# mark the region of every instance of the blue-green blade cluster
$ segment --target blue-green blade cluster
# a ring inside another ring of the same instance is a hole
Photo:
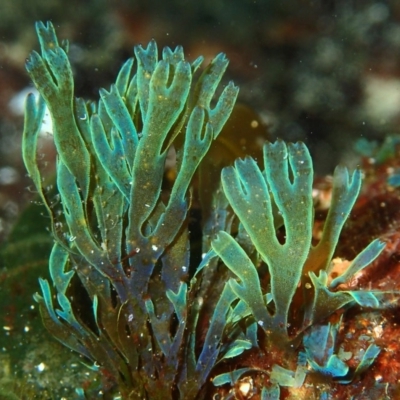
[[[261,257],[268,265],[271,278],[271,292],[275,305],[276,311],[270,323],[266,314],[266,305],[262,303],[261,291],[257,294],[258,300],[252,301],[252,310],[258,320],[268,328],[272,323],[276,330],[286,330],[290,304],[301,278],[302,267],[307,257],[311,240],[312,214],[312,169],[310,156],[303,144],[290,145],[288,148],[285,143],[279,141],[274,144],[266,144],[264,150],[265,174],[261,172],[253,159],[236,160],[235,166],[224,169],[222,175],[222,183],[227,198]],[[255,296],[254,287],[257,274],[249,258],[243,253],[242,258],[247,257],[246,263],[253,272],[241,277],[243,288],[242,295],[243,301],[248,296]],[[284,221],[286,232],[285,244],[281,244],[276,237],[273,208],[276,205]],[[235,253],[227,265],[236,275],[242,263],[234,262],[240,249],[236,248]],[[221,249],[217,240],[213,246],[217,253],[224,259]],[[230,239],[224,238],[225,243]],[[240,288],[236,285],[236,291]]]
[[[54,135],[54,141],[60,158],[78,181],[84,198],[87,199],[89,191],[89,183],[90,165],[89,154],[77,126],[73,109],[74,95],[74,89],[72,73],[65,50],[58,45],[57,39],[53,28],[50,24],[45,25],[38,21],[36,28],[41,45],[42,54],[40,55],[36,52],[32,52],[26,63],[26,68],[39,92],[44,99],[50,111],[53,123]]]
[[[36,25],[42,53],[33,52],[25,65],[40,94],[38,101],[31,95],[27,99],[24,138],[24,159],[27,169],[48,208],[57,241],[50,259],[50,270],[58,300],[52,300],[52,290],[47,280],[41,280],[42,296],[36,294],[46,326],[62,342],[111,373],[118,382],[123,395],[165,399],[173,396],[171,388],[177,385],[184,398],[194,398],[206,381],[212,368],[225,351],[229,356],[240,353],[249,347],[249,342],[241,339],[226,347],[221,346],[222,337],[233,323],[230,318],[232,302],[238,298],[227,286],[213,314],[202,351],[198,354],[198,321],[203,312],[195,297],[200,288],[203,265],[188,287],[188,270],[190,263],[187,217],[190,201],[190,184],[199,164],[230,114],[239,90],[230,82],[211,108],[212,102],[228,63],[224,55],[218,55],[194,85],[192,76],[200,66],[202,57],[191,64],[185,60],[182,47],[164,49],[160,61],[154,40],[145,48],[135,47],[135,57],[123,65],[114,85],[108,90],[101,89],[99,103],[89,103],[75,98],[72,72],[67,56],[68,46],[60,47],[52,23]],[[46,105],[50,111],[54,128],[54,139],[58,153],[57,172],[57,186],[60,198],[60,209],[53,209],[43,190],[36,155],[36,145]],[[175,145],[178,156],[176,176],[169,196],[162,196],[161,190],[167,153]],[[76,279],[80,280],[91,305],[76,305],[69,295]],[[87,320],[77,309],[87,308]]]
[[[338,167],[334,174],[331,206],[323,230],[322,237],[316,247],[312,246],[313,216],[314,212],[312,196],[312,163],[307,148],[301,143],[287,145],[281,141],[264,145],[264,157],[265,171],[261,171],[253,159],[237,160],[234,166],[225,168],[222,173],[222,184],[225,195],[239,220],[238,233],[220,231],[212,242],[212,249],[235,276],[229,280],[229,285],[240,300],[241,316],[250,315],[266,335],[268,352],[278,348],[288,351],[304,333],[303,343],[306,353],[300,352],[296,372],[274,363],[269,374],[270,382],[276,385],[263,390],[262,398],[279,398],[279,386],[301,387],[309,369],[347,383],[371,365],[380,352],[379,347],[372,343],[356,369],[350,373],[347,363],[335,353],[336,339],[340,323],[322,323],[328,316],[345,306],[357,305],[369,308],[384,308],[390,306],[390,298],[398,293],[373,290],[344,290],[346,286],[354,276],[373,262],[384,249],[385,244],[379,240],[375,240],[356,257],[339,276],[329,279],[331,264],[340,233],[360,190],[361,174],[358,169],[351,175],[345,167]],[[226,383],[226,374],[220,374],[215,381],[217,385]],[[290,338],[287,328],[294,320],[295,325]],[[260,260],[267,268],[260,266]],[[254,249],[259,257],[254,256]]]
[[[383,250],[384,244],[377,239],[358,255],[342,274],[328,283],[328,273],[340,232],[359,192],[361,181],[360,170],[350,175],[345,167],[338,167],[335,171],[333,182],[332,202],[320,242],[314,248],[311,243],[313,226],[312,167],[310,154],[303,143],[285,145],[281,140],[273,144],[267,143],[264,147],[264,157],[265,171],[261,171],[253,159],[236,160],[234,167],[226,167],[222,173],[222,183],[225,194],[249,239],[253,244],[262,261],[267,265],[269,274],[269,287],[261,287],[261,281],[266,278],[260,276],[252,257],[239,244],[244,235],[240,230],[236,238],[224,232],[220,232],[212,243],[213,249],[237,279],[229,282],[232,289],[251,311],[254,318],[263,329],[288,340],[287,326],[290,321],[290,312],[295,294],[302,290],[304,303],[301,307],[302,321],[298,328],[300,333],[310,325],[321,320],[345,305],[352,304],[377,308],[386,306],[389,293],[378,291],[357,291],[335,290],[339,285],[347,282],[357,273],[369,265]],[[284,228],[284,237],[279,237],[275,230],[281,220]],[[273,301],[267,305],[265,294]],[[252,252],[250,246],[245,247]]]
[[[270,364],[266,370],[248,367],[215,376],[214,385],[234,384],[245,374],[260,373],[268,376],[269,384],[260,391],[261,399],[279,399],[281,386],[297,388],[302,386],[309,369],[346,383],[369,367],[379,354],[379,347],[371,343],[353,373],[335,348],[340,323],[324,322],[334,311],[354,305],[377,309],[389,306],[395,293],[373,290],[348,290],[351,279],[377,258],[385,245],[376,239],[360,253],[339,276],[331,276],[332,262],[341,231],[360,191],[361,171],[350,172],[344,167],[337,167],[334,173],[331,206],[318,244],[313,246],[313,169],[310,155],[304,143],[287,144],[282,141],[264,144],[263,158],[265,169],[261,170],[254,159],[246,157],[223,169],[221,180],[210,188],[208,209],[203,211],[203,255],[194,272],[189,226],[193,176],[230,115],[239,91],[231,82],[216,96],[228,62],[224,54],[217,55],[196,80],[202,57],[189,64],[181,47],[164,49],[160,56],[155,42],[134,48],[135,57],[124,63],[110,90],[101,89],[98,102],[88,102],[74,97],[73,77],[67,54],[69,44],[59,45],[52,23],[36,25],[41,47],[40,54],[33,51],[25,66],[39,92],[38,98],[28,95],[23,140],[23,156],[26,167],[48,211],[55,242],[49,262],[51,281],[40,279],[41,295],[35,294],[45,325],[57,339],[92,362],[116,381],[122,398],[176,399],[196,399],[215,368],[253,348],[267,354],[275,347],[296,357],[286,365]],[[60,204],[53,204],[47,197],[36,155],[38,138],[46,106],[51,114],[57,151],[57,186]],[[169,193],[162,192],[167,154],[172,151],[177,156]],[[80,302],[75,290],[85,293]],[[302,338],[304,351],[298,351]]]

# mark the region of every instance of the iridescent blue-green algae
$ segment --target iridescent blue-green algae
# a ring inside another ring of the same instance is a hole
[[[49,213],[55,242],[49,262],[53,290],[47,280],[40,279],[41,295],[35,294],[46,328],[62,343],[86,358],[107,377],[112,377],[122,398],[175,399],[204,398],[203,390],[214,366],[222,360],[230,360],[259,345],[258,336],[262,331],[266,338],[263,350],[267,354],[275,349],[290,350],[297,363],[296,372],[275,363],[269,370],[241,368],[213,377],[213,385],[233,384],[244,374],[261,372],[269,377],[269,385],[259,388],[262,399],[279,399],[281,386],[296,387],[303,385],[309,370],[349,382],[373,362],[380,350],[374,343],[370,345],[356,370],[350,373],[346,361],[334,352],[339,323],[320,323],[338,309],[356,304],[365,307],[386,307],[387,292],[339,290],[339,286],[372,262],[385,246],[376,239],[335,279],[328,280],[333,255],[340,233],[360,190],[361,174],[358,169],[351,174],[343,167],[336,168],[333,179],[332,203],[318,246],[311,245],[314,210],[312,196],[313,169],[310,154],[304,144],[266,143],[264,147],[264,171],[249,157],[223,169],[220,184],[212,195],[203,197],[202,207],[208,211],[203,221],[203,260],[192,275],[188,275],[191,254],[188,227],[192,177],[231,113],[239,90],[230,82],[218,98],[215,94],[228,63],[224,55],[219,54],[194,82],[202,59],[186,62],[182,48],[164,49],[160,58],[155,42],[150,42],[147,48],[135,47],[135,58],[125,62],[111,90],[101,90],[98,103],[75,98],[71,68],[67,57],[68,43],[59,44],[52,24],[37,23],[41,54],[33,51],[25,66],[40,94],[38,98],[28,95],[23,142],[23,154],[26,167]],[[43,187],[36,154],[37,140],[46,105],[51,114],[57,151],[57,185],[62,213],[58,213]],[[167,154],[172,148],[176,155],[176,177],[168,197],[161,194]],[[300,321],[294,335],[289,335],[290,311],[298,290],[303,291]],[[71,294],[79,282],[90,306],[79,303]],[[285,228],[284,242],[277,239],[277,228]],[[83,390],[77,387],[77,394],[84,396]]]
[[[135,59],[130,59],[123,65],[115,83],[109,91],[101,90],[99,103],[89,103],[74,97],[72,71],[67,57],[68,43],[59,44],[52,24],[36,25],[42,53],[32,52],[25,66],[40,94],[36,99],[32,94],[27,98],[23,150],[26,167],[49,211],[55,242],[49,261],[50,273],[57,296],[55,301],[48,280],[40,280],[42,295],[36,295],[46,327],[61,342],[93,362],[106,376],[113,376],[123,398],[171,398],[177,394],[184,399],[195,398],[209,376],[211,368],[234,344],[221,345],[222,334],[228,329],[230,305],[236,297],[231,291],[224,290],[211,316],[207,334],[200,352],[197,339],[197,325],[202,308],[201,299],[195,297],[200,285],[201,265],[189,284],[187,276],[190,262],[187,216],[190,205],[190,184],[196,169],[230,114],[239,91],[231,82],[226,86],[215,103],[211,103],[228,62],[223,54],[218,55],[194,83],[192,79],[202,61],[200,57],[192,63],[185,61],[182,48],[164,49],[159,60],[156,44],[152,42],[145,48],[135,46]],[[57,150],[57,186],[62,207],[62,218],[58,217],[44,190],[36,156],[37,139],[46,105],[50,111],[54,128],[54,140]],[[177,175],[168,199],[162,199],[161,188],[167,154],[172,146],[177,154]],[[91,316],[82,315],[69,293],[76,278],[80,281],[91,302]]]
[[[327,216],[319,243],[312,247],[312,234],[314,210],[312,195],[313,172],[311,158],[306,146],[301,143],[287,145],[281,141],[264,145],[264,160],[265,170],[261,171],[253,159],[237,160],[234,166],[225,168],[222,172],[222,188],[240,223],[236,238],[221,230],[212,244],[213,250],[238,279],[229,279],[228,284],[243,304],[243,313],[254,316],[254,323],[266,333],[266,350],[272,352],[282,348],[292,359],[297,356],[297,370],[292,371],[274,363],[269,373],[271,386],[263,389],[262,398],[279,399],[280,393],[279,386],[302,387],[308,371],[315,371],[347,384],[371,365],[381,350],[375,343],[370,344],[356,369],[351,372],[344,356],[335,354],[336,336],[340,323],[318,324],[338,309],[355,305],[368,308],[384,308],[390,306],[390,297],[399,293],[368,290],[339,290],[339,285],[348,282],[353,276],[371,263],[381,252],[386,244],[376,239],[356,257],[341,274],[333,279],[328,279],[332,266],[331,260],[342,228],[357,198],[361,185],[361,171],[356,169],[351,175],[345,167],[339,166],[334,172],[331,206]],[[302,316],[294,334],[289,335],[288,328],[291,324],[290,313],[296,293],[302,291],[302,304],[298,305],[295,312]],[[260,283],[265,280],[258,270],[260,263],[268,265],[269,284],[266,289]],[[220,385],[231,381],[227,374],[222,374],[214,379],[214,384]],[[283,243],[276,234],[278,226],[284,226],[285,232]],[[252,373],[251,367],[237,372],[236,379],[246,373]],[[293,353],[293,347],[299,349]]]

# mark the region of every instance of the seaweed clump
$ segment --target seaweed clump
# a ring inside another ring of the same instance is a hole
[[[207,170],[198,167],[230,115],[239,91],[231,82],[213,99],[228,63],[223,53],[217,56],[193,83],[203,58],[190,63],[185,61],[182,48],[164,49],[160,58],[154,41],[147,48],[135,47],[135,58],[124,63],[111,90],[101,90],[99,102],[87,102],[74,96],[73,76],[67,56],[68,42],[59,43],[52,25],[36,25],[42,53],[32,52],[25,66],[39,92],[38,99],[32,94],[27,97],[23,149],[24,163],[50,215],[54,244],[48,265],[54,290],[47,280],[40,279],[41,294],[35,294],[46,328],[63,344],[82,355],[115,383],[122,398],[175,399],[204,398],[210,376],[214,385],[235,384],[243,375],[261,372],[267,377],[261,387],[253,389],[263,398],[280,399],[280,387],[301,387],[310,370],[348,383],[368,367],[380,352],[379,347],[372,342],[354,372],[350,371],[345,359],[335,352],[335,342],[340,322],[327,322],[327,318],[337,311],[356,304],[362,307],[384,308],[393,292],[344,289],[346,283],[375,259],[385,246],[380,240],[374,240],[337,276],[331,277],[332,259],[340,232],[360,190],[361,174],[358,170],[351,174],[342,166],[335,171],[331,206],[320,242],[312,247],[313,211],[312,189],[313,173],[311,158],[304,144],[266,143],[264,147],[264,171],[249,157],[223,169],[220,183],[204,188]],[[51,114],[57,151],[57,186],[61,209],[60,215],[43,187],[36,152],[37,140],[46,106]],[[201,174],[198,187],[203,211],[203,258],[191,274],[189,269],[193,264],[188,228],[193,176],[199,168]],[[268,368],[238,368],[232,373],[212,373],[213,368],[259,347],[267,357],[277,351],[294,359],[295,372],[275,358]],[[176,174],[169,195],[163,193],[162,186],[167,154],[172,148],[176,156]],[[78,288],[85,294],[80,301],[71,294]]]

